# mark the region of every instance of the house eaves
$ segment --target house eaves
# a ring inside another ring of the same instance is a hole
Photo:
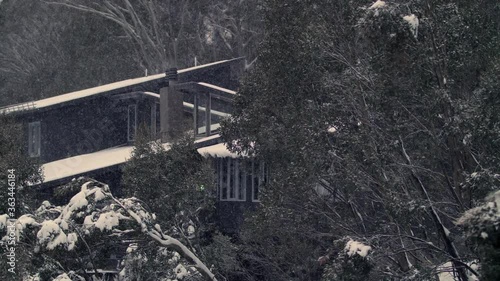
[[[97,97],[103,95],[111,95],[129,92],[148,91],[154,86],[165,82],[165,73],[143,77],[125,80],[104,85],[64,94],[44,99],[1,107],[0,108],[0,114],[21,113],[50,108],[57,106],[75,102],[79,102],[85,99]],[[241,60],[243,58],[235,58],[237,59],[225,60],[178,70],[179,76],[197,71],[201,71],[215,67],[222,66],[232,62]],[[224,89],[226,92],[231,90]]]
[[[44,176],[44,181],[41,183],[34,183],[33,186],[40,185],[61,183],[83,175],[92,175],[99,171],[117,169],[128,161],[132,156],[134,146],[119,146],[95,152],[66,158],[46,163],[41,166]],[[223,150],[222,145],[225,150],[225,144],[220,143],[222,140],[219,134],[196,140],[194,144],[200,154],[205,157],[209,154],[214,157],[214,149],[219,153]],[[170,148],[170,144],[164,142],[163,147],[168,150]],[[225,154],[218,157],[224,157],[229,151]]]

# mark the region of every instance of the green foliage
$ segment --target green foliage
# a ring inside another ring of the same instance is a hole
[[[360,280],[358,281],[367,280],[374,280],[370,278],[370,272],[373,267],[373,262],[371,259],[370,255],[366,256],[361,256],[357,254],[349,255],[345,249],[346,244],[351,238],[343,238],[334,241],[330,252],[333,254],[328,258],[332,261],[325,266],[321,280],[325,281],[336,280],[353,280],[351,281]]]
[[[283,256],[273,256],[272,252],[284,251],[287,260],[297,268],[306,263],[298,261],[303,249],[294,242],[289,243],[295,251],[280,248],[261,238],[283,230],[286,234],[299,224],[306,226],[306,238],[318,233],[331,233],[329,238],[350,235],[376,239],[380,250],[373,262],[374,281],[390,275],[405,277],[413,275],[413,267],[427,274],[449,255],[459,258],[461,253],[472,254],[463,242],[464,238],[452,219],[475,204],[483,193],[497,188],[498,152],[496,148],[498,117],[498,74],[499,7],[486,0],[479,4],[466,1],[441,1],[430,3],[418,1],[388,2],[377,8],[368,8],[373,5],[351,0],[347,3],[264,1],[267,35],[264,41],[257,66],[244,81],[235,102],[234,117],[223,125],[223,135],[233,145],[232,150],[250,152],[270,163],[274,181],[265,191],[271,200],[263,200],[255,222],[273,221],[253,242],[262,244],[262,260],[282,261]],[[321,185],[328,190],[329,196],[317,197],[311,191]],[[313,252],[322,250],[323,241],[312,241],[307,247]],[[283,262],[276,265],[283,277],[289,274]],[[445,252],[432,252],[427,245],[436,245]],[[293,217],[306,217],[295,221],[288,218],[288,213]],[[410,248],[421,248],[409,254],[404,251]]]
[[[130,245],[127,250],[127,254],[124,258],[122,265],[124,269],[120,274],[120,280],[127,281],[142,280],[147,281],[166,280],[170,279],[173,280],[177,279],[177,274],[175,274],[181,270],[176,266],[180,263],[186,264],[188,262],[174,251],[169,251],[167,248],[159,247],[153,242],[148,241]],[[193,281],[204,280],[200,274],[189,274],[191,275],[183,280]],[[186,270],[192,273],[192,269],[188,268]]]
[[[485,202],[481,204],[477,207],[469,210],[462,215],[458,220],[458,224],[464,226],[468,238],[478,247],[477,251],[480,258],[480,264],[481,280],[498,280],[500,277],[500,269],[499,265],[500,259],[500,191],[497,191],[487,196]]]
[[[208,264],[213,267],[214,271],[229,280],[245,280],[252,277],[246,271],[246,269],[242,263],[240,255],[241,250],[241,246],[239,243],[235,243],[231,237],[216,233],[212,238],[211,243],[203,247],[203,252]]]
[[[123,182],[123,192],[125,196],[133,196],[141,199],[148,205],[152,212],[157,214],[161,222],[170,227],[183,223],[187,223],[191,220],[197,227],[210,228],[209,222],[214,210],[215,191],[213,169],[199,154],[194,147],[192,139],[187,137],[171,144],[166,148],[158,142],[148,141],[147,134],[140,133],[138,137],[132,158],[128,161],[124,169]]]

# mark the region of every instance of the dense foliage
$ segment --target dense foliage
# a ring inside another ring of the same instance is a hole
[[[215,188],[212,168],[195,149],[192,138],[184,137],[165,146],[156,141],[149,141],[145,131],[139,134],[131,159],[127,162],[123,172],[123,196],[140,198],[149,209],[157,215],[159,224],[165,229],[169,229],[178,236],[180,240],[195,249],[198,253],[203,253],[203,247],[210,243],[212,234],[215,229],[214,217],[215,211]],[[157,280],[165,275],[163,254],[155,243],[138,243],[138,248],[129,259],[129,270],[144,280]],[[137,256],[156,257],[158,258],[141,259],[137,260]],[[135,280],[132,276],[130,280]]]
[[[55,206],[45,200],[36,211],[19,216],[16,221],[15,238],[18,249],[30,252],[31,262],[22,262],[23,270],[9,275],[8,281],[15,277],[25,280],[94,280],[91,275],[100,276],[93,271],[100,269],[110,269],[103,266],[110,254],[119,254],[120,250],[116,248],[117,244],[127,245],[125,241],[137,241],[137,244],[128,244],[127,255],[122,264],[113,266],[120,269],[120,280],[156,280],[160,278],[200,280],[202,277],[209,280],[215,280],[214,276],[207,267],[194,253],[192,249],[178,240],[179,233],[172,230],[163,231],[155,214],[146,209],[143,202],[136,198],[115,198],[107,185],[88,179],[82,178],[71,183],[81,185],[80,190],[65,205]],[[153,241],[157,253],[162,253],[156,258],[152,255],[142,256],[136,252],[138,245]],[[154,277],[154,268],[148,267],[145,274],[140,270],[141,262],[147,262],[149,259],[161,264],[161,275]],[[3,237],[10,237],[10,231],[4,219],[5,215],[0,215],[0,232]],[[62,279],[61,274],[67,279]]]
[[[158,214],[158,224],[207,261],[220,280],[431,280],[439,276],[454,276],[458,280],[497,280],[499,275],[498,206],[500,147],[500,7],[497,1],[428,0],[363,1],[359,0],[153,1],[106,0],[101,2],[82,0],[29,1],[0,1],[0,35],[7,40],[0,42],[0,104],[36,99],[149,72],[161,72],[168,66],[185,66],[245,55],[249,61],[259,58],[242,82],[231,119],[224,123],[221,130],[231,149],[263,159],[271,170],[271,180],[260,192],[261,200],[256,212],[248,214],[239,234],[229,237],[215,231],[213,169],[195,150],[189,138],[165,146],[141,137],[124,171],[123,194],[141,199],[141,210]],[[183,260],[141,236],[125,255],[123,278],[130,280],[156,280],[181,274],[183,268],[171,266]],[[56,276],[59,259],[66,268],[86,268],[92,261],[100,265],[99,254],[118,250],[99,243],[111,233],[91,232],[94,254],[81,243],[69,254],[80,257],[74,261],[65,260],[69,251],[35,252],[28,247],[18,255],[27,272],[37,270],[48,279]],[[1,133],[1,169],[18,166],[20,183],[37,178],[37,168],[29,160],[17,157],[21,151],[14,136]],[[65,189],[77,193],[82,183],[76,182]],[[1,132],[20,129],[7,122]],[[36,228],[42,224],[45,216],[36,217]],[[25,17],[26,11],[34,11],[32,17]]]
[[[39,182],[41,179],[41,173],[40,168],[37,162],[27,157],[22,145],[24,136],[21,124],[15,123],[13,119],[6,116],[0,115],[0,191],[0,214],[9,214],[9,218],[14,219],[34,206],[35,197],[34,192],[29,186],[30,183]],[[7,257],[8,252],[7,241],[0,241],[0,255],[3,259],[0,265],[0,279],[7,280],[13,276],[8,272]],[[27,270],[30,266],[29,258],[32,254],[24,249],[19,249],[15,255],[19,263],[17,270]]]
[[[257,264],[263,268],[261,280],[313,280],[318,268],[306,265],[318,251],[328,256],[330,267],[324,272],[323,280],[337,280],[331,268],[346,271],[345,266],[341,266],[344,253],[331,245],[349,236],[373,246],[369,273],[359,269],[360,280],[403,279],[425,278],[443,269],[435,266],[451,260],[458,277],[464,281],[473,269],[466,264],[480,257],[474,249],[467,246],[462,229],[453,224],[462,212],[474,206],[493,190],[498,190],[498,120],[493,113],[498,106],[498,81],[491,78],[498,74],[499,56],[499,6],[493,1],[436,1],[403,1],[367,3],[363,1],[295,1],[291,2],[265,1],[265,36],[257,66],[246,79],[235,102],[236,108],[233,117],[222,129],[233,149],[252,152],[270,163],[273,177],[258,213],[251,220],[256,226],[248,230],[247,243],[254,243],[261,247]],[[315,190],[326,190],[328,195],[318,195]],[[304,243],[311,256],[304,256]],[[259,228],[260,224],[268,225],[266,231]]]

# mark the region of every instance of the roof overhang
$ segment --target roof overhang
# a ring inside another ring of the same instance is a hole
[[[55,185],[70,181],[73,178],[81,176],[90,176],[108,171],[117,170],[132,157],[134,146],[119,146],[91,153],[75,156],[46,163],[42,165],[42,169],[44,176],[44,182],[32,185]],[[222,139],[220,135],[216,134],[208,137],[196,140],[194,145],[198,152],[204,157],[209,156],[217,157],[216,154],[220,154],[220,157],[236,157],[236,153],[232,156],[227,156],[230,152],[226,149],[226,153],[221,153],[225,148],[225,144],[221,143]],[[164,142],[163,146],[166,150],[170,148],[170,144]]]
[[[165,80],[166,73],[163,73],[154,75],[132,79],[125,80],[87,89],[68,93],[40,100],[0,107],[0,114],[22,114],[28,112],[45,110],[55,108],[60,106],[82,102],[83,100],[110,95],[115,95],[134,92],[157,91],[167,83]],[[179,82],[182,83],[188,81],[183,81],[183,77],[199,72],[202,73],[241,61],[244,58],[235,58],[237,59],[225,60],[178,70]],[[226,89],[224,90],[231,91]]]

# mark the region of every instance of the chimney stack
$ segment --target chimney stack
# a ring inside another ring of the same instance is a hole
[[[182,133],[183,111],[183,94],[176,89],[177,79],[177,68],[167,69],[165,78],[169,85],[160,89],[160,116],[161,138],[162,143],[170,142],[174,139],[179,137]]]

